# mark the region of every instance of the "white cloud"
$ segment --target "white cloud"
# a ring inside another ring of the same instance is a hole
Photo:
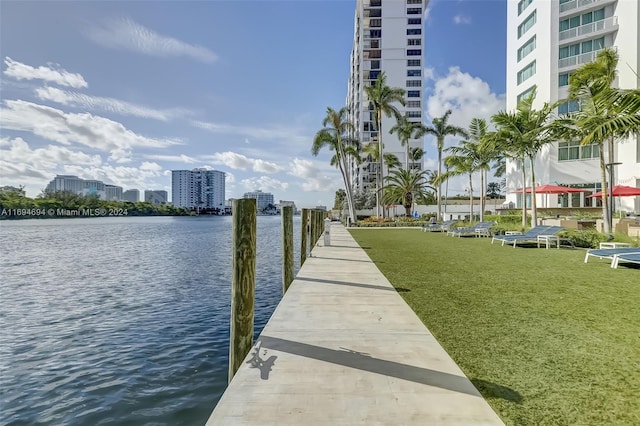
[[[112,98],[92,96],[73,91],[67,91],[52,87],[41,87],[36,89],[35,93],[38,98],[45,101],[51,101],[68,106],[76,107],[89,110],[101,110],[122,115],[131,116],[135,116],[154,119],[162,121],[167,121],[174,118],[190,114],[189,111],[183,108],[176,108],[161,110],[135,104]]]
[[[252,178],[244,179],[240,182],[245,188],[249,190],[253,190],[258,189],[266,192],[276,190],[281,190],[283,191],[287,189],[289,185],[287,182],[283,182],[277,179],[266,176],[262,176],[258,178]]]
[[[301,186],[303,190],[308,192],[313,191],[325,191],[329,188],[332,188],[342,184],[341,180],[338,182],[336,178],[337,173],[333,173],[334,176],[322,172],[320,168],[314,165],[312,161],[298,158],[294,158],[290,163],[290,170],[288,174],[303,179]]]
[[[453,22],[456,24],[470,24],[471,22],[471,18],[467,16],[461,15],[463,14],[459,14],[453,17]]]
[[[441,117],[449,109],[453,110],[448,123],[467,128],[473,118],[485,118],[488,123],[492,115],[505,108],[505,98],[504,94],[499,95],[492,92],[488,84],[479,78],[463,72],[457,67],[451,67],[445,77],[436,79],[432,93],[427,102],[427,114],[429,118]]]
[[[121,19],[108,22],[102,27],[95,27],[89,30],[88,35],[90,39],[96,43],[105,47],[123,50],[127,50],[152,56],[167,57],[178,57],[185,56],[202,62],[211,63],[217,59],[217,55],[210,50],[202,46],[190,44],[158,33],[141,25],[130,19]]]
[[[236,182],[236,179],[234,174],[227,172],[225,172],[225,183],[227,184],[231,184]]]
[[[215,133],[226,134],[238,134],[245,137],[245,144],[248,137],[254,140],[274,140],[291,141],[295,143],[306,143],[310,144],[310,137],[304,134],[305,133],[302,129],[294,127],[280,126],[265,127],[265,128],[245,126],[239,126],[227,124],[198,121],[193,120],[191,124],[196,127]]]
[[[67,145],[75,143],[103,151],[111,153],[111,159],[120,162],[129,161],[132,147],[162,148],[179,143],[174,140],[149,138],[139,135],[124,127],[121,123],[87,113],[66,113],[57,109],[20,100],[5,100],[4,107],[0,111],[0,126],[6,129],[29,132],[46,139]]]
[[[274,163],[258,159],[252,159],[238,153],[228,151],[225,152],[202,156],[202,159],[211,161],[214,164],[225,165],[233,169],[245,170],[250,169],[255,172],[268,173],[275,173],[281,170],[281,167]]]
[[[57,65],[51,65],[48,67],[42,65],[37,68],[18,62],[6,56],[4,61],[7,66],[3,74],[18,80],[33,80],[35,79],[70,87],[77,88],[85,88],[89,85],[79,73],[71,73],[61,68]]]
[[[189,164],[190,163],[194,163],[198,161],[194,158],[183,154],[177,155],[160,155],[150,154],[148,155],[144,155],[145,158],[155,160],[164,161],[177,162],[181,162]]]

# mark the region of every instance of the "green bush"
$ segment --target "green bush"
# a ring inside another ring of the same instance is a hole
[[[575,247],[588,248],[597,248],[600,242],[604,242],[608,239],[606,235],[594,230],[588,229],[590,230],[564,230],[558,235],[562,238],[568,238],[572,242]]]

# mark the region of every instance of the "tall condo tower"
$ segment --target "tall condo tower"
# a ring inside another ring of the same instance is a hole
[[[376,118],[364,88],[374,84],[379,74],[384,71],[387,79],[386,84],[390,87],[398,87],[406,90],[406,106],[395,104],[400,113],[412,121],[422,122],[424,105],[423,75],[424,61],[424,14],[429,0],[357,0],[354,23],[354,38],[350,61],[350,73],[346,103],[350,111],[350,120],[355,126],[353,137],[357,139],[364,145],[373,143],[377,144],[380,135],[384,146],[382,152],[394,154],[402,164],[406,168],[406,148],[402,146],[396,134],[389,134],[389,130],[396,124],[396,118],[383,116],[381,129],[376,129]],[[375,177],[378,165],[369,155],[360,166],[352,165],[351,173],[355,187],[365,191],[375,186]],[[413,139],[409,141],[410,147],[424,148],[423,139]],[[412,168],[422,169],[422,160],[415,162],[409,161]],[[388,174],[387,168],[383,166],[383,175]]]
[[[184,207],[190,209],[220,209],[224,210],[225,204],[225,173],[220,171],[198,168],[191,170],[172,170],[172,202],[175,207]]]
[[[640,2],[633,0],[522,0],[507,2],[507,110],[514,111],[518,102],[533,91],[537,92],[534,107],[538,108],[545,102],[563,101],[557,109],[557,115],[569,114],[581,108],[577,101],[567,101],[569,75],[582,65],[595,59],[599,50],[611,46],[620,54],[615,83],[618,88],[634,89],[639,87],[640,60],[639,43]],[[536,184],[558,184],[584,188],[590,192],[548,197],[548,207],[584,207],[600,205],[600,199],[586,197],[591,193],[600,190],[601,183],[598,145],[582,146],[577,141],[548,144],[540,151],[535,162]],[[640,138],[635,137],[615,143],[615,162],[621,164],[613,166],[614,184],[640,187]],[[507,165],[507,198],[521,208],[523,196],[517,196],[512,192],[523,187],[520,164],[510,160]],[[616,203],[617,209],[640,212],[640,197],[621,197]]]

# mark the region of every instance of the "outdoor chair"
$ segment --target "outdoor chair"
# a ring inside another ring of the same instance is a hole
[[[441,223],[429,224],[423,226],[423,231],[426,232],[442,232],[449,231],[450,227],[457,221],[454,220],[449,220]]]
[[[448,231],[448,235],[461,237],[464,236],[480,236],[481,233],[488,233],[490,228],[494,225],[494,222],[479,222],[474,225],[470,227],[459,228]]]
[[[636,264],[640,264],[640,248],[635,248],[636,252],[622,253],[614,255],[611,264],[611,268],[617,268],[620,261],[632,263]]]
[[[640,252],[640,248],[634,247],[625,247],[621,248],[616,248],[594,249],[588,250],[585,255],[584,263],[588,263],[589,257],[596,257],[602,259],[607,259],[614,260],[614,257],[620,255],[635,254]],[[611,266],[613,267],[613,261]]]
[[[518,234],[494,236],[492,240],[492,245],[494,241],[501,241],[503,247],[506,243],[513,244],[514,249],[518,243],[529,242],[535,242],[539,244],[541,240],[545,241],[548,247],[550,239],[551,241],[554,237],[559,249],[560,242],[560,238],[556,235],[565,228],[558,226],[537,226],[522,234]]]

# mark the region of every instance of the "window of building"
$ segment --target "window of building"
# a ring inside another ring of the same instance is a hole
[[[534,75],[535,75],[536,71],[536,62],[535,60],[529,64],[520,71],[518,72],[517,77],[517,84],[520,84],[528,79]]]
[[[422,93],[418,90],[409,90],[411,91],[407,91],[407,97],[409,98],[416,97],[420,97],[420,93]]]
[[[517,54],[517,60],[519,61],[525,57],[530,53],[536,48],[536,37],[535,35],[525,43],[522,47],[518,49]]]
[[[559,24],[559,29],[561,32],[584,25],[587,25],[597,21],[603,20],[605,17],[605,10],[606,9],[603,8],[590,12],[585,13],[581,15],[571,17],[560,21]]]
[[[421,85],[422,81],[420,80],[407,80],[406,83],[406,87],[421,87],[422,83]]]
[[[381,30],[377,30],[371,29],[370,32],[370,38],[380,38],[381,36]]]
[[[560,73],[558,77],[558,86],[561,87],[567,86],[569,83],[569,79],[570,73]]]
[[[599,38],[585,41],[581,43],[577,43],[562,47],[559,50],[559,59],[561,59],[573,56],[579,55],[582,53],[587,53],[600,50],[605,47],[605,40],[604,36]]]
[[[407,41],[409,46],[420,46],[421,44],[421,39],[408,39]]]
[[[381,66],[381,61],[379,60],[375,60],[371,61],[371,69],[374,70],[379,70]]]
[[[377,79],[381,71],[377,70],[375,71],[370,71],[369,74],[368,78],[373,80]]]
[[[576,100],[571,100],[562,103],[558,105],[558,114],[561,115],[565,115],[571,113],[576,112],[580,110],[579,102]]]
[[[519,94],[517,97],[517,104],[518,104],[524,99],[528,98],[531,94],[536,89],[536,85],[533,85],[533,86]]]
[[[371,28],[372,27],[376,28],[377,27],[381,27],[382,21],[382,20],[377,18],[375,19],[370,19],[370,20],[369,24]]]
[[[518,15],[519,15],[525,10],[527,6],[531,4],[533,0],[520,0],[518,4]]]
[[[407,56],[417,56],[421,55],[422,51],[419,49],[407,49]]]
[[[518,26],[518,38],[519,38],[524,34],[536,23],[537,15],[536,10],[534,10],[526,19],[523,23]]]
[[[410,29],[407,29],[406,32],[407,35],[421,35],[421,28],[414,28]]]
[[[411,100],[413,101],[407,101],[406,105],[408,109],[409,108],[420,108],[421,106],[421,101],[417,100],[419,101]]]
[[[576,142],[560,142],[558,145],[558,161],[568,161],[599,158],[599,144],[594,144],[581,146],[579,142],[575,141]]]
[[[407,70],[407,76],[410,77],[420,77],[421,75],[421,69],[409,69],[411,70]]]
[[[406,113],[406,117],[411,118],[420,118],[421,116],[421,111],[409,111]]]
[[[408,25],[421,25],[421,18],[408,18],[408,22],[407,20]]]
[[[421,60],[419,59],[408,59],[407,62],[407,66],[421,66]]]
[[[422,14],[422,8],[407,8],[407,14]]]
[[[422,1],[424,0],[407,0],[407,4],[422,4]]]

